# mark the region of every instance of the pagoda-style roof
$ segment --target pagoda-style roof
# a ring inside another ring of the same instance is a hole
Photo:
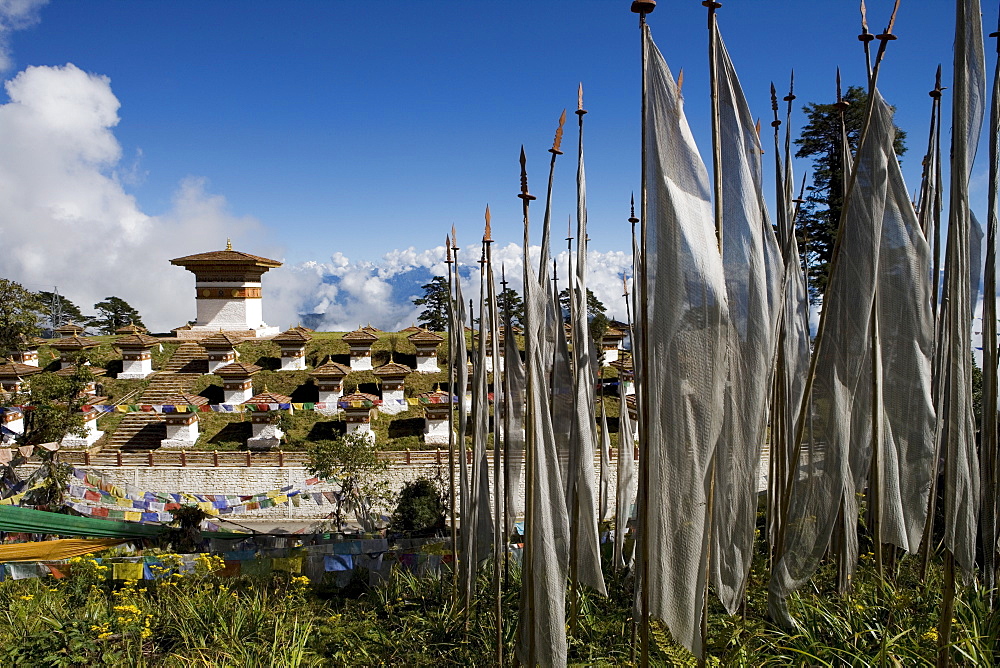
[[[242,403],[245,404],[273,404],[292,403],[291,397],[271,392],[265,390]]]
[[[454,402],[454,397],[448,392],[438,389],[434,391],[418,394],[416,397],[421,404],[448,404]]]
[[[360,344],[369,343],[373,343],[378,340],[378,337],[366,329],[358,329],[343,336],[343,340],[348,343],[355,343]]]
[[[65,377],[73,375],[76,371],[76,365],[69,365],[55,372],[55,375]],[[100,367],[89,365],[84,365],[84,367],[90,371],[94,376],[102,376],[106,375],[107,371],[106,369]]]
[[[92,348],[100,345],[100,342],[92,339],[73,335],[75,336],[69,336],[56,340],[51,343],[51,347],[59,351],[77,351]]]
[[[350,367],[342,364],[331,361],[327,362],[311,371],[309,375],[314,377],[323,378],[342,378],[351,373]]]
[[[21,333],[17,338],[16,350],[34,350],[41,346],[50,343],[46,340],[38,337],[28,337]]]
[[[37,366],[21,364],[8,359],[5,364],[0,364],[0,378],[7,379],[16,379],[40,373],[44,370]]]
[[[73,336],[81,334],[85,331],[85,327],[72,323],[67,323],[53,330],[54,332],[63,336]]]
[[[348,404],[355,402],[360,402],[367,405],[362,406],[362,408],[369,408],[381,404],[381,399],[374,395],[366,393],[356,392],[355,393],[341,397],[338,401],[339,405]]]
[[[171,264],[189,269],[199,268],[237,266],[258,267],[265,270],[282,266],[280,261],[266,258],[235,250],[230,247],[225,250],[207,252],[171,259]]]
[[[399,329],[399,333],[406,333],[408,334],[417,332],[422,331],[422,328],[415,325],[410,326],[400,330]]]
[[[296,328],[292,328],[270,339],[279,344],[284,344],[303,345],[311,341],[313,337],[306,331]]]
[[[618,329],[613,327],[609,327],[605,332],[601,340],[622,340],[626,337],[626,333]]]
[[[608,365],[623,373],[633,373],[633,361],[631,357],[621,357]]]
[[[360,328],[362,330],[371,333],[375,334],[380,333],[383,331],[369,324],[364,327]]]
[[[389,362],[389,363],[376,368],[373,372],[375,376],[384,377],[402,377],[414,372],[411,368],[407,366],[393,362]]]
[[[245,337],[228,332],[221,331],[198,342],[203,348],[224,349],[231,349],[244,341]]]
[[[444,341],[444,337],[434,332],[424,329],[418,329],[417,331],[407,337],[410,342],[416,344],[423,344],[428,345],[433,343],[435,344]]]
[[[299,331],[303,332],[310,333],[314,332],[316,330],[301,325],[297,325],[297,326],[290,328],[289,331]]]
[[[201,406],[209,403],[209,399],[204,396],[184,393],[182,393],[163,402],[168,405],[180,405]]]
[[[160,343],[160,340],[155,337],[146,334],[138,333],[115,340],[115,346],[120,348],[135,349],[148,349]]]
[[[137,334],[144,334],[148,332],[146,328],[136,325],[133,323],[129,323],[129,324],[115,330],[115,335],[125,336]]]
[[[255,364],[249,364],[241,362],[234,362],[214,370],[214,374],[221,377],[240,378],[248,378],[262,369]]]
[[[637,408],[637,404],[636,395],[626,395],[626,402],[627,408],[631,411],[635,411]]]

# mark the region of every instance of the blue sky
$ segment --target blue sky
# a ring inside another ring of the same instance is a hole
[[[168,225],[209,206],[216,224],[186,228],[194,252],[222,246],[229,235],[246,251],[277,255],[289,265],[328,263],[336,252],[354,262],[382,263],[388,252],[413,247],[417,253],[439,245],[453,223],[466,243],[481,235],[483,208],[490,203],[495,236],[501,245],[520,240],[517,158],[522,143],[528,154],[532,192],[543,195],[548,148],[562,108],[575,109],[577,83],[584,83],[591,248],[601,253],[628,249],[628,195],[638,188],[640,71],[637,21],[627,1],[527,2],[235,2],[56,0],[38,7],[34,25],[3,31],[11,64],[3,78],[11,80],[26,68],[73,65],[84,73],[103,77],[118,103],[117,123],[106,126],[120,152],[95,168],[119,186],[122,194],[164,234],[182,235]],[[857,3],[730,0],[719,12],[720,25],[753,110],[770,130],[769,84],[773,79],[784,96],[790,69],[796,68],[797,130],[802,102],[833,102],[835,68],[843,68],[845,85],[864,80]],[[881,79],[883,96],[898,109],[897,124],[908,131],[910,151],[902,161],[910,190],[917,188],[935,66],[942,62],[949,80],[954,9],[949,2],[903,3]],[[649,19],[654,37],[674,72],[684,69],[687,114],[703,152],[709,147],[706,11],[697,0],[662,1]],[[571,113],[557,176],[556,219],[560,230],[573,210],[575,118]],[[892,8],[892,0],[869,0],[871,31],[880,33]],[[45,243],[71,245],[82,230],[68,228]],[[987,34],[997,25],[996,4],[986,2],[984,24]],[[37,271],[24,280],[48,283]],[[987,43],[989,72],[996,49]],[[975,173],[985,175],[983,154]]]

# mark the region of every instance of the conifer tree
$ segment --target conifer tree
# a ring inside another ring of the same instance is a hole
[[[829,262],[831,258],[841,214],[845,184],[841,153],[842,138],[840,112],[835,104],[808,103],[802,108],[808,120],[795,142],[798,147],[796,158],[811,158],[813,162],[812,183],[807,187],[805,200],[799,212],[796,223],[799,248],[808,271],[810,296],[811,301],[819,302],[826,288]],[[864,122],[868,93],[860,86],[850,86],[842,98],[848,104],[844,113],[844,123],[851,156],[855,153]],[[898,157],[906,151],[905,141],[906,133],[897,127],[894,148]]]

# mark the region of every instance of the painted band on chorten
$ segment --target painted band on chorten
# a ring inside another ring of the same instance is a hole
[[[196,299],[258,299],[262,298],[262,292],[260,287],[224,288],[212,288],[197,287]]]

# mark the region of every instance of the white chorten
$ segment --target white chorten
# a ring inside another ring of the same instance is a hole
[[[201,338],[206,334],[222,331],[239,333],[247,337],[265,337],[277,334],[280,329],[264,324],[262,317],[262,275],[271,268],[281,267],[281,262],[233,250],[230,242],[225,250],[191,255],[171,260],[171,264],[183,267],[195,274],[197,313],[195,324],[188,329],[177,330],[178,338]]]

